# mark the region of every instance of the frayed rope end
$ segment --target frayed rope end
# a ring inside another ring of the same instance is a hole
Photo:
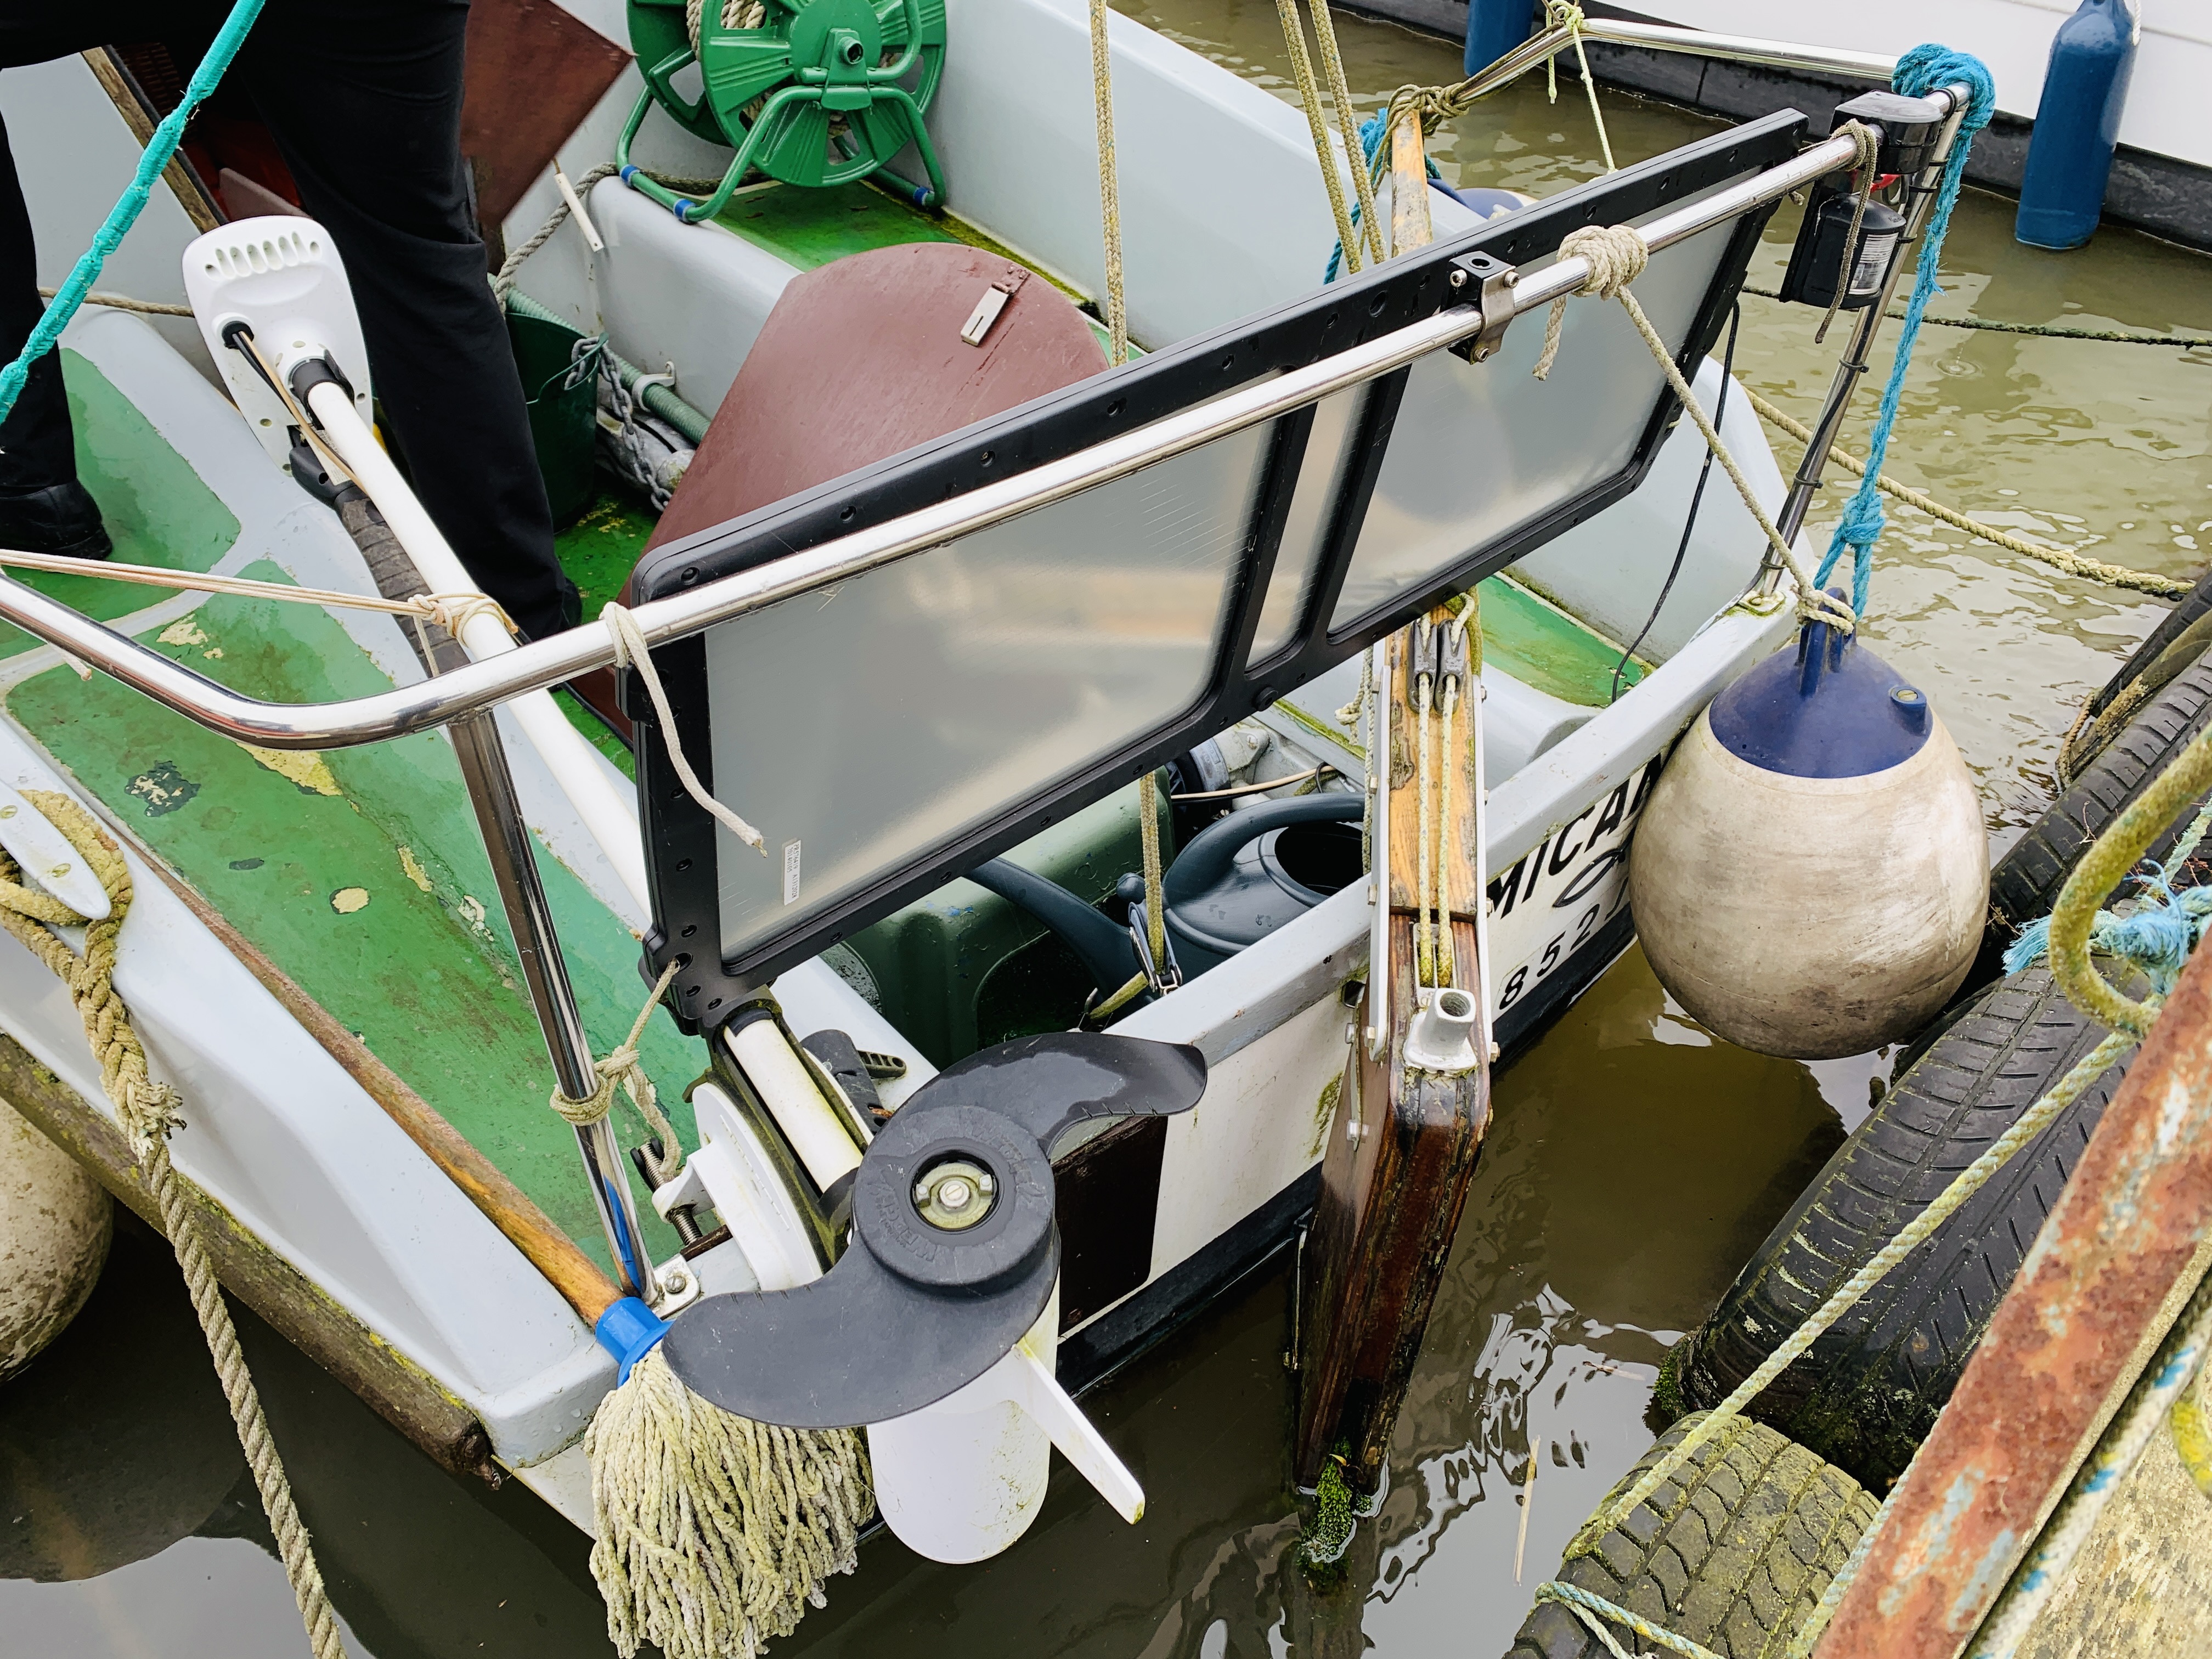
[[[625,1659],[649,1642],[670,1659],[753,1659],[769,1640],[792,1633],[809,1606],[823,1606],[826,1578],[856,1567],[858,1530],[874,1508],[872,1479],[858,1430],[798,1430],[757,1423],[723,1410],[688,1389],[653,1346],[629,1358],[624,1380],[602,1400],[584,1440],[592,1467],[597,1534],[590,1565],[608,1609],[608,1637]]]

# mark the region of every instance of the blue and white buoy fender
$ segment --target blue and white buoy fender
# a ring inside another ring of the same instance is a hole
[[[1653,970],[1686,1011],[1716,1035],[1756,1052],[1803,1060],[1867,1052],[1912,1034],[1943,1008],[1970,969],[1982,932],[1990,890],[1987,841],[1978,798],[1958,749],[1923,694],[1856,640],[1808,623],[1795,652],[1781,652],[1750,670],[1702,713],[1656,784],[1632,844],[1629,890],[1638,932]]]

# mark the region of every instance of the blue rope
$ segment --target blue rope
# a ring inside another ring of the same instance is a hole
[[[2206,802],[2172,850],[2166,865],[2146,860],[2147,872],[2132,878],[2145,891],[2147,900],[2125,917],[2100,909],[2095,913],[2089,943],[2093,949],[2126,959],[2145,973],[2160,995],[2169,993],[2188,957],[2212,924],[2212,887],[2193,885],[2176,895],[2167,872],[2173,867],[2186,867],[2206,834],[2212,831],[2212,801]],[[2051,921],[2047,915],[2028,923],[2003,956],[2006,973],[2017,973],[2046,956]]]
[[[1386,131],[1388,107],[1364,120],[1358,131],[1364,158],[1370,179],[1375,176]],[[1343,258],[1343,246],[1340,239],[1334,243],[1325,270],[1324,286],[1334,283],[1339,277]],[[1356,233],[1363,220],[1361,206],[1355,201],[1350,209],[1350,222]],[[1427,178],[1441,180],[1442,173],[1434,160],[1425,155]]]
[[[114,205],[68,279],[46,308],[19,356],[0,373],[0,422],[4,422],[20,396],[33,365],[56,344],[62,331],[86,300],[106,259],[131,228],[179,147],[185,128],[198,105],[212,93],[260,11],[264,0],[236,0],[236,4],[193,75],[178,106],[159,125],[146,144],[132,181]]]
[[[1886,525],[1879,483],[1917,335],[1929,302],[1941,292],[1937,279],[1942,249],[1960,190],[1972,136],[1988,125],[1994,109],[1994,81],[1985,66],[1976,58],[1932,43],[1917,46],[1899,58],[1892,80],[1895,91],[1921,97],[1953,83],[1964,82],[1971,88],[1969,103],[1948,161],[1918,258],[1914,287],[1909,299],[1891,370],[1869,443],[1864,477],[1847,505],[1814,580],[1823,587],[1847,546],[1854,556],[1852,605],[1855,614],[1864,615],[1870,586],[1873,549]]]

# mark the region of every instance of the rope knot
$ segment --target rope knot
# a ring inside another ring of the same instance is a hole
[[[1854,547],[1869,546],[1878,539],[1886,527],[1886,513],[1877,496],[1862,494],[1855,495],[1845,507],[1836,532],[1843,543]]]
[[[1631,227],[1617,226],[1587,226],[1569,233],[1559,246],[1559,258],[1583,258],[1590,271],[1577,293],[1609,301],[1622,298],[1648,265],[1650,252],[1641,235]],[[1570,295],[1553,300],[1547,320],[1544,344],[1533,374],[1540,381],[1547,380],[1559,352]]]
[[[511,635],[520,636],[520,629],[496,600],[483,593],[423,594],[416,602],[425,619],[442,626],[458,641],[467,624],[477,616],[490,616]]]
[[[653,1012],[678,971],[679,961],[672,960],[660,975],[623,1042],[592,1063],[597,1081],[591,1093],[580,1099],[568,1096],[556,1085],[548,1101],[554,1112],[578,1128],[597,1123],[611,1113],[618,1087],[624,1091],[653,1133],[644,1148],[646,1160],[656,1185],[664,1185],[682,1171],[684,1150],[672,1124],[659,1107],[655,1086],[643,1064],[639,1045]]]

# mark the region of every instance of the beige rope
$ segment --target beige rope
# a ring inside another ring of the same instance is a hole
[[[191,318],[195,315],[190,306],[145,301],[111,292],[93,291],[86,295],[83,303],[143,314]],[[41,286],[38,290],[41,297],[51,300],[58,295],[55,289]]]
[[[1641,235],[1627,227],[1587,227],[1570,233],[1561,242],[1557,256],[1562,260],[1579,255],[1589,264],[1590,272],[1579,293],[1607,300],[1620,300],[1648,264],[1649,250]],[[1571,295],[1562,295],[1552,301],[1547,316],[1543,345],[1533,374],[1540,381],[1547,379],[1560,349],[1565,319]]]
[[[568,201],[562,198],[532,235],[511,250],[490,284],[503,306],[515,284],[520,268],[549,241],[571,215]],[[680,191],[709,192],[720,186],[720,178],[686,178],[641,167],[644,175],[666,188]],[[571,183],[579,200],[586,199],[595,185],[619,172],[614,162],[598,164]]]
[[[642,630],[628,608],[611,601],[601,609],[600,620],[606,624],[614,646],[616,668],[634,668],[643,682],[658,717],[672,764],[684,787],[695,801],[742,841],[767,856],[762,832],[704,789],[684,751],[677,724]]]
[[[1127,361],[1129,349],[1118,195],[1118,165],[1115,137],[1110,50],[1105,0],[1090,0],[1089,21],[1104,258],[1107,322],[1109,337],[1109,364],[1118,367]]]
[[[1848,605],[1820,591],[1806,567],[1781,535],[1711,421],[1695,398],[1666,344],[1628,287],[1648,261],[1649,252],[1639,233],[1627,226],[1585,227],[1570,233],[1560,243],[1559,258],[1581,256],[1589,262],[1591,272],[1580,293],[1618,301],[1626,312],[1686,411],[1689,414],[1767,540],[1798,586],[1797,615],[1807,619],[1817,619],[1846,634],[1856,631],[1856,618]],[[1547,321],[1544,347],[1534,371],[1537,379],[1545,379],[1558,353],[1567,298],[1554,301]]]
[[[1309,0],[1314,19],[1316,37],[1360,208],[1366,239],[1377,264],[1390,256],[1376,214],[1372,180],[1359,137],[1358,119],[1333,24],[1333,15],[1328,0]]]
[[[612,1109],[618,1084],[626,1093],[662,1150],[656,1157],[650,1141],[642,1148],[655,1185],[662,1187],[681,1172],[684,1158],[675,1128],[658,1104],[657,1090],[643,1066],[638,1046],[647,1024],[682,963],[673,958],[659,978],[623,1043],[593,1063],[598,1081],[592,1095],[580,1100],[566,1096],[556,1085],[549,1102],[555,1112],[573,1125],[584,1127],[605,1117]]]
[[[1140,839],[1146,910],[1146,940],[1157,973],[1165,973],[1164,871],[1158,824],[1157,775],[1149,769],[1139,781]]]
[[[1831,301],[1813,338],[1815,344],[1820,344],[1848,294],[1866,208],[1871,202],[1875,177],[1875,168],[1879,155],[1879,135],[1867,125],[1853,120],[1846,122],[1833,136],[1848,135],[1856,146],[1853,173],[1861,183],[1854,194],[1852,214],[1843,247]]]
[[[70,841],[100,880],[112,903],[108,917],[90,924],[58,900],[23,886],[13,861],[0,851],[0,923],[63,981],[75,1004],[101,1070],[102,1085],[131,1142],[144,1184],[156,1201],[216,1366],[316,1659],[342,1659],[345,1650],[307,1530],[299,1513],[190,1200],[170,1158],[166,1137],[182,1123],[174,1090],[149,1076],[146,1054],[112,979],[120,929],[134,897],[133,881],[120,849],[75,801],[59,793],[27,789],[25,795]],[[81,958],[52,928],[73,925],[87,927]]]
[[[2092,559],[2069,550],[2044,546],[1972,518],[1884,474],[1876,482],[1884,492],[1970,534],[2076,577],[2168,599],[2181,599],[2191,590],[2190,582]],[[1808,428],[1754,391],[1745,389],[1753,409],[1767,422],[1801,443],[1810,443],[1813,435]],[[1831,447],[1829,456],[1852,473],[1864,476],[1864,463],[1839,447]]]
[[[493,615],[510,634],[520,631],[496,601],[482,593],[423,594],[404,600],[205,573],[185,572],[119,562],[100,561],[0,549],[0,566],[105,579],[181,591],[216,593],[374,611],[439,623],[457,635],[475,615]]]
[[[1303,25],[1297,11],[1297,0],[1276,0],[1294,83],[1297,88],[1335,224],[1346,271],[1352,274],[1361,270],[1360,239],[1353,228],[1321,107],[1321,95],[1306,50]],[[1360,150],[1355,143],[1351,149],[1356,173],[1364,172],[1358,163]],[[1372,228],[1371,208],[1367,214]],[[1093,0],[1094,7],[1103,0]]]
[[[766,9],[763,0],[724,0],[720,9],[720,27],[726,30],[759,28],[765,20]],[[686,0],[685,14],[688,39],[695,58],[701,49],[704,9],[703,0]]]

